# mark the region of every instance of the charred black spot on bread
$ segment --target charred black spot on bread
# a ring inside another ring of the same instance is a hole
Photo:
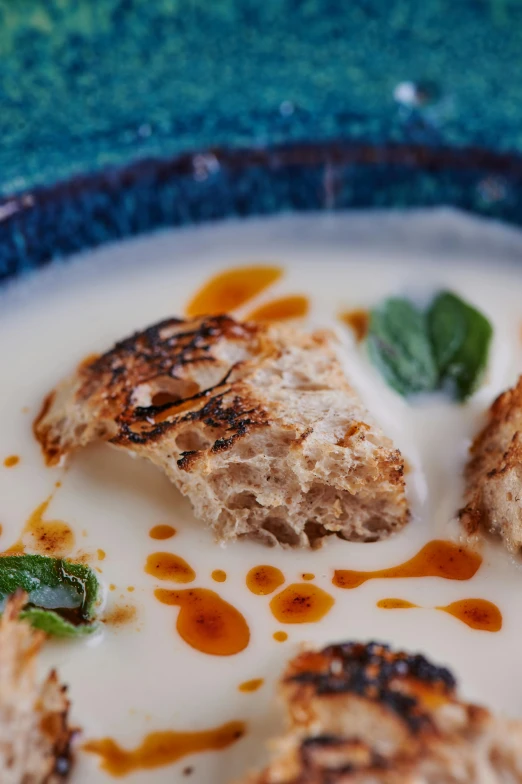
[[[170,318],[139,332],[118,343],[109,351],[83,369],[84,384],[78,396],[88,396],[98,384],[103,383],[110,390],[116,387],[116,395],[131,394],[135,387],[142,383],[151,381],[159,376],[169,376],[176,377],[176,372],[191,364],[214,361],[211,350],[214,345],[224,338],[228,340],[243,340],[256,332],[256,325],[240,324],[228,316],[215,316],[199,321],[195,327],[182,331],[176,328],[183,324],[193,324],[176,318]]]
[[[448,669],[431,664],[424,656],[392,652],[387,645],[373,642],[366,645],[351,642],[329,646],[318,656],[311,660],[313,667],[288,676],[287,682],[312,685],[315,693],[322,696],[346,693],[351,693],[387,706],[403,719],[414,732],[420,730],[428,721],[418,700],[414,694],[406,693],[400,683],[413,679],[418,683],[437,688],[443,694],[450,696],[455,688],[456,682]]]
[[[195,450],[189,450],[182,452],[181,457],[177,460],[177,464],[179,468],[186,471],[189,470],[197,459],[199,452]]]

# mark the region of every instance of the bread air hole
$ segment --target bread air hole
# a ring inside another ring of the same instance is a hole
[[[211,442],[200,432],[193,430],[186,430],[178,435],[175,440],[176,446],[180,452],[193,451],[198,451],[206,449],[209,447]]]

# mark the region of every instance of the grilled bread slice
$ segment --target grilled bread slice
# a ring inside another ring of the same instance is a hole
[[[18,620],[19,613],[26,602],[26,595],[20,592],[9,599],[0,621],[0,781],[4,784],[57,784],[67,779],[70,768],[70,744],[72,733],[68,725],[69,702],[55,672],[51,672],[43,683],[36,683],[35,672],[37,655],[45,636],[43,632],[33,630],[28,623]]]
[[[465,471],[466,491],[465,495],[466,505],[460,512],[461,521],[469,533],[474,533],[482,527],[502,538],[507,548],[514,554],[522,549],[522,376],[515,386],[501,394],[490,407],[485,426],[475,439],[470,451],[470,459]]]
[[[522,723],[494,718],[486,709],[460,701],[456,693],[455,680],[447,669],[435,666],[422,656],[396,652],[381,644],[346,643],[330,646],[319,652],[305,652],[291,661],[282,679],[281,692],[287,710],[289,727],[287,735],[277,742],[275,758],[264,771],[245,780],[249,784],[513,784],[522,781]]]
[[[60,384],[47,399],[34,428],[49,463],[57,463],[72,450],[98,438],[156,463],[192,503],[196,516],[210,525],[220,542],[246,536],[289,546],[316,546],[326,534],[336,533],[349,540],[376,541],[403,527],[408,518],[401,454],[373,421],[345,377],[331,345],[331,336],[323,332],[305,334],[292,328],[240,323],[226,315],[189,321],[168,319],[128,338],[96,360],[80,366],[75,375]]]

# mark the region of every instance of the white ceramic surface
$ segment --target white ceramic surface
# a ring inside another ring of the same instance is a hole
[[[76,534],[76,552],[103,549],[107,557],[99,563],[108,605],[130,603],[137,607],[137,620],[120,628],[106,628],[102,637],[86,642],[49,642],[41,661],[42,672],[52,664],[70,686],[74,720],[83,727],[83,739],[110,736],[131,749],[150,731],[205,729],[235,718],[248,722],[247,736],[226,751],[194,755],[173,765],[127,776],[129,784],[189,781],[193,784],[225,784],[265,759],[264,741],[280,727],[274,700],[275,680],[287,659],[305,642],[319,645],[344,639],[376,639],[428,654],[436,662],[449,665],[458,678],[465,696],[522,718],[522,682],[519,677],[522,648],[522,569],[494,542],[483,545],[484,565],[469,583],[432,578],[369,582],[352,591],[340,590],[331,584],[333,568],[374,569],[399,563],[415,553],[429,539],[460,535],[454,517],[460,502],[460,472],[470,439],[486,405],[522,371],[522,234],[445,211],[431,213],[316,216],[295,216],[163,233],[101,249],[18,282],[0,294],[0,407],[1,457],[20,454],[21,464],[11,469],[0,467],[0,547],[13,544],[28,516],[62,480],[46,517],[68,521]],[[257,302],[285,293],[308,294],[313,302],[309,324],[336,327],[348,374],[414,468],[407,480],[415,517],[403,533],[381,544],[351,544],[334,538],[319,552],[276,551],[245,541],[222,550],[192,516],[189,505],[155,468],[100,444],[74,456],[68,471],[46,468],[30,427],[45,393],[85,355],[107,349],[116,339],[165,317],[180,314],[190,295],[216,270],[256,262],[281,263],[287,274]],[[410,405],[384,386],[335,315],[342,308],[369,306],[398,291],[424,298],[440,287],[453,288],[489,315],[496,330],[487,382],[464,408],[438,398]],[[212,657],[193,650],[175,632],[176,607],[161,606],[152,595],[159,583],[143,571],[146,556],[159,549],[182,555],[198,573],[193,586],[212,588],[243,612],[251,628],[250,646],[234,657]],[[244,577],[252,566],[264,563],[280,566],[289,584],[308,571],[336,600],[331,612],[320,623],[287,626],[288,642],[276,643],[271,634],[282,627],[271,615],[268,597],[250,595]],[[448,615],[429,609],[387,611],[376,608],[377,599],[397,596],[429,607],[476,596],[499,604],[505,623],[499,634],[472,630]],[[78,752],[72,784],[95,784],[114,780],[99,769],[99,758]],[[147,536],[150,527],[165,522],[179,529],[176,538],[156,543]],[[240,694],[237,684],[258,676],[267,680],[258,693]],[[214,583],[209,574],[218,567],[228,572],[225,584]],[[182,772],[189,764],[194,770],[189,778]]]

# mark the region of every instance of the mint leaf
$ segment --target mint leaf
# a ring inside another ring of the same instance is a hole
[[[371,360],[380,371],[389,385],[404,396],[420,392],[431,391],[436,388],[438,381],[438,371],[433,355],[425,315],[406,299],[390,298],[379,307],[373,310],[371,314],[367,343]]]
[[[437,295],[425,314],[406,299],[390,298],[372,312],[367,340],[370,359],[380,371],[389,385],[404,396],[448,387],[455,399],[463,402],[475,391],[482,379],[487,363],[493,331],[491,324],[480,312],[451,292],[444,291]]]
[[[99,624],[95,622],[72,622],[59,613],[59,611],[47,610],[37,607],[29,606],[21,612],[20,618],[29,621],[34,628],[40,629],[52,636],[64,638],[76,638],[89,635],[98,630]]]
[[[451,292],[441,292],[434,300],[428,312],[429,333],[439,370],[440,384],[449,386],[457,400],[464,401],[476,390],[482,379],[486,367],[493,330],[491,324],[480,312]]]
[[[49,633],[61,636],[78,636],[94,631],[93,619],[99,588],[98,581],[92,569],[85,565],[39,555],[13,555],[0,557],[0,612],[10,595],[20,588],[28,594],[28,604],[22,613],[35,626],[43,629]]]

